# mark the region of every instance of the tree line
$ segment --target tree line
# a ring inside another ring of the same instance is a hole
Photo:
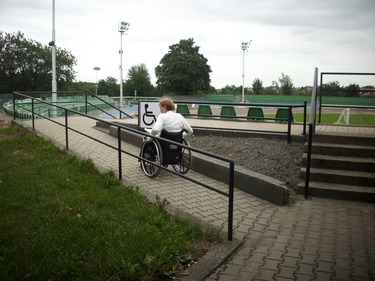
[[[242,86],[228,85],[221,89],[216,89],[211,86],[210,73],[212,72],[207,59],[200,52],[200,47],[196,46],[193,38],[181,40],[177,43],[170,46],[168,53],[163,56],[159,64],[155,67],[156,87],[151,82],[149,72],[145,64],[141,63],[130,68],[123,84],[123,93],[127,96],[161,96],[165,94],[178,95],[198,95],[204,93],[217,94],[229,94],[240,95],[242,91]],[[14,91],[51,91],[52,59],[50,47],[33,40],[25,38],[24,34],[19,31],[15,34],[11,34],[0,31],[0,93],[10,93]],[[75,81],[76,75],[74,68],[77,63],[76,59],[69,51],[57,47],[56,54],[56,76],[59,91],[80,91],[84,89],[96,93],[96,83]],[[291,77],[283,73],[277,81],[273,81],[271,86],[265,87],[259,78],[255,78],[250,87],[245,88],[245,94],[265,95],[311,95],[311,86],[295,88]],[[347,87],[341,87],[337,81],[322,85],[326,95],[337,96],[360,96],[363,90],[373,90],[373,85],[361,88],[356,84],[352,84]],[[112,77],[99,80],[97,93],[112,96],[118,96],[120,85],[116,78]]]

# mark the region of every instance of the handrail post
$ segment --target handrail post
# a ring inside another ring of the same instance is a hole
[[[230,162],[230,166],[229,183],[229,193],[228,220],[228,240],[231,241],[232,241],[233,237],[233,218],[234,198],[234,161]]]
[[[87,92],[85,92],[85,113],[87,116],[88,108],[88,101]]]
[[[67,111],[68,113],[67,109],[64,109],[65,115],[65,130],[66,146],[66,150],[69,150],[68,135],[68,116]]]
[[[312,145],[313,126],[310,122],[309,125],[309,130],[308,143],[307,160],[306,167],[305,186],[305,199],[308,199],[309,194],[309,190],[310,172],[311,163]]]
[[[35,122],[34,107],[34,99],[32,99],[32,128],[34,132],[35,130]]]
[[[287,143],[290,143],[291,141],[291,127],[292,111],[292,107],[290,106],[287,108],[289,109],[288,114],[288,126],[287,139]]]
[[[118,126],[118,133],[117,131],[118,135],[117,137],[118,139],[118,164],[119,176],[119,180],[122,180],[122,153],[121,149],[122,151],[121,144],[121,128],[122,127]]]
[[[318,121],[320,125],[321,124],[321,120],[322,108],[322,101],[323,85],[323,73],[321,73],[320,78],[320,83],[319,100],[319,117]],[[315,123],[314,121],[314,125],[315,127]]]
[[[15,95],[14,91],[12,96],[13,100],[13,120],[16,120],[16,112],[15,99],[16,101],[15,97]]]
[[[307,113],[307,103],[308,102],[304,101],[304,107],[303,122],[303,133],[301,134],[306,135],[306,123],[307,115],[306,117]]]

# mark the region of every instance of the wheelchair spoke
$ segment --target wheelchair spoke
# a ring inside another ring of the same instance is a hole
[[[177,172],[184,174],[188,172],[190,170],[191,166],[192,158],[192,154],[190,149],[182,148],[181,155],[180,163],[173,165],[174,170]],[[183,140],[183,143],[186,145],[190,146],[190,144],[185,140]]]
[[[160,165],[162,161],[162,158],[160,144],[155,140],[154,140],[150,142],[144,142],[141,149],[141,157]],[[159,173],[161,169],[161,168],[157,166],[150,162],[143,160],[141,160],[141,167],[143,171],[144,171],[146,175],[152,178],[156,177]]]

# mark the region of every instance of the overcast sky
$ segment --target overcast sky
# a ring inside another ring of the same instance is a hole
[[[229,85],[242,86],[243,58],[241,42],[253,41],[245,55],[245,86],[249,87],[255,78],[259,78],[265,86],[269,86],[280,78],[282,73],[289,76],[296,87],[312,85],[314,68],[318,66],[319,72],[375,72],[375,0],[156,0],[55,0],[56,34],[56,45],[71,52],[77,59],[77,81],[95,82],[96,74],[93,68],[99,66],[98,80],[111,76],[119,80],[120,76],[120,35],[117,24],[122,20],[131,23],[127,35],[123,35],[123,66],[125,79],[131,66],[144,63],[148,69],[153,85],[156,81],[154,70],[171,45],[178,43],[182,39],[193,38],[201,53],[207,58],[212,70],[211,83],[216,89]],[[35,40],[46,45],[52,40],[52,0],[0,0],[0,30],[9,33],[23,32],[26,38]],[[354,83],[361,85],[375,85],[375,76],[360,77],[356,76],[331,76],[323,81],[339,81],[342,86]]]

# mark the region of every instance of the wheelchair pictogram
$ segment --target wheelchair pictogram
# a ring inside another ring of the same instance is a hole
[[[148,109],[149,105],[147,104],[144,105],[145,112],[142,117],[143,123],[148,126],[150,126],[156,122],[156,117],[153,111],[149,111]],[[148,122],[146,121],[147,119],[148,121]]]

